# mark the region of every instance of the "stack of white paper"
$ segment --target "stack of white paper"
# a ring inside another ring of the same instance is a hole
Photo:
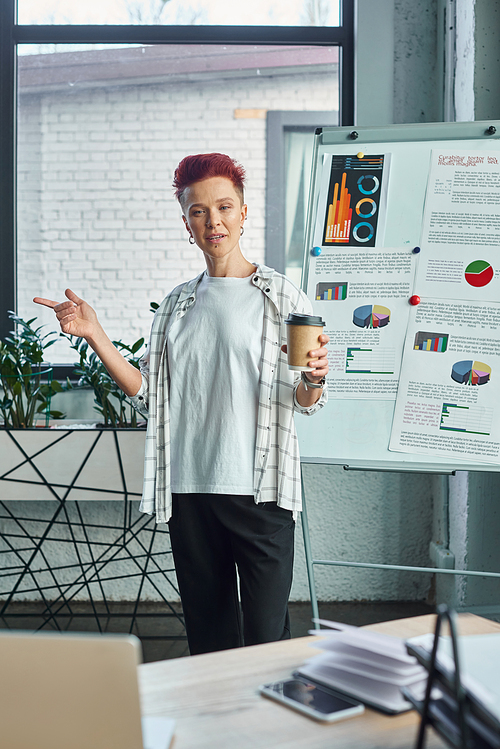
[[[461,680],[468,693],[475,698],[490,711],[495,718],[500,722],[500,633],[463,636],[458,637],[458,647],[461,666]],[[455,670],[451,638],[446,636],[440,636],[437,654],[437,658],[442,667],[450,674],[452,679]],[[427,654],[430,659],[435,635],[428,634],[407,639],[408,645],[421,647]]]
[[[324,651],[321,655],[311,658],[299,669],[299,673],[308,678],[352,696],[363,702],[391,713],[397,713],[411,709],[410,703],[403,698],[400,690],[403,686],[418,689],[426,685],[427,673],[413,656],[408,655],[404,641],[398,638],[369,631],[340,623],[319,620],[321,624],[326,626],[330,629],[310,632],[321,635],[325,638],[311,645]]]

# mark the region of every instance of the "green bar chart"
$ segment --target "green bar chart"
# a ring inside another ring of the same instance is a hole
[[[440,430],[483,435],[490,435],[493,415],[493,409],[484,407],[470,406],[461,405],[453,403],[443,403],[442,407],[440,425]]]

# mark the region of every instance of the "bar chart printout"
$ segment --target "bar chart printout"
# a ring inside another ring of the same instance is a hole
[[[455,381],[461,384],[472,385],[483,385],[489,382],[491,374],[491,367],[483,362],[468,360],[455,362],[452,367],[451,378]]]
[[[490,436],[493,414],[493,409],[489,408],[473,406],[472,407],[449,403],[443,403],[442,408],[440,424],[440,430],[482,435]]]
[[[348,282],[328,282],[326,283],[318,283],[316,287],[316,300],[345,300],[347,297]]]
[[[346,366],[345,370],[346,374],[394,374],[395,370],[395,350],[392,348],[376,349],[356,347],[348,347],[346,353]]]
[[[354,155],[333,155],[332,159],[322,243],[327,244],[342,244],[360,247],[374,247],[376,243],[378,219],[382,192],[382,183],[385,155],[365,155],[361,158]]]
[[[437,352],[445,352],[447,349],[449,335],[446,333],[435,333],[419,331],[415,334],[414,345],[414,350]]]

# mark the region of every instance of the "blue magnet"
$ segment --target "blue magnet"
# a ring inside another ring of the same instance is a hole
[[[321,255],[322,250],[321,247],[316,246],[312,248],[311,253],[314,257],[319,257],[317,256]]]
[[[414,253],[412,254],[416,254],[420,253],[420,247],[416,246],[417,247],[414,247],[412,251]]]

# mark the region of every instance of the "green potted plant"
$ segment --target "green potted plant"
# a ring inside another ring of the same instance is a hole
[[[52,368],[44,363],[44,353],[57,340],[57,334],[52,332],[42,335],[42,326],[34,328],[33,324],[37,318],[25,321],[14,313],[9,311],[9,317],[15,324],[15,328],[0,344],[0,379],[2,391],[0,398],[0,410],[3,417],[4,427],[21,428],[26,429],[34,426],[35,420],[39,414],[44,414],[47,426],[49,418],[62,418],[65,414],[50,410],[52,393],[61,392],[63,388],[58,381],[52,379]]]
[[[73,339],[72,337],[65,336],[70,342],[71,346],[79,355],[79,361],[74,370],[79,377],[78,387],[91,387],[94,392],[95,410],[102,415],[104,426],[119,428],[137,428],[137,413],[129,399],[113,380],[96,354],[90,350],[87,342],[82,338]],[[113,341],[113,343],[134,367],[139,368],[140,352],[144,345],[144,337],[129,346],[121,341]]]
[[[95,407],[103,421],[83,424],[76,420],[64,421],[62,412],[51,410],[51,395],[76,389],[68,379],[64,386],[52,378],[52,367],[43,361],[48,348],[62,335],[55,332],[43,333],[43,327],[34,327],[36,318],[26,321],[10,312],[16,329],[0,343],[0,413],[4,420],[4,429],[0,430],[0,453],[3,459],[0,474],[0,492],[5,499],[50,499],[62,492],[67,492],[67,499],[87,498],[108,497],[140,496],[142,483],[142,466],[145,432],[129,399],[116,385],[96,355],[84,339],[65,336],[79,356],[74,372],[80,377],[78,385],[93,389]],[[113,342],[132,365],[138,368],[144,341],[143,337],[131,345],[118,341]],[[29,429],[40,414],[45,414],[44,429]],[[60,419],[59,424],[49,423],[49,419]]]
[[[96,355],[84,339],[65,336],[80,357],[74,371],[80,377],[79,386],[93,388],[95,407],[103,421],[83,424],[74,420],[63,421],[64,414],[49,407],[52,394],[76,390],[68,380],[64,386],[52,378],[52,366],[43,363],[47,349],[62,335],[55,332],[44,334],[41,327],[34,327],[35,318],[25,321],[13,313],[9,313],[16,327],[0,344],[0,415],[3,414],[4,427],[0,432],[0,454],[3,458],[0,473],[0,493],[3,499],[50,499],[63,494],[68,499],[78,499],[140,497],[141,489],[145,431],[137,422],[137,415],[129,400],[113,381]],[[130,346],[120,341],[113,342],[129,361],[137,368],[144,342],[143,337]],[[36,416],[45,413],[44,428],[31,430]],[[59,423],[49,423],[49,419],[60,419]]]

